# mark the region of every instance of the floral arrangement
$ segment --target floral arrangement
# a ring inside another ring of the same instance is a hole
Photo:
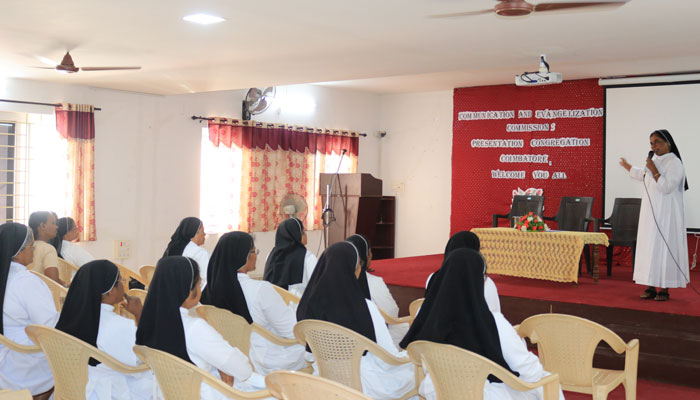
[[[521,217],[516,223],[514,228],[519,230],[523,232],[532,231],[549,231],[550,229],[539,216],[534,214],[533,212],[530,212],[526,215]]]

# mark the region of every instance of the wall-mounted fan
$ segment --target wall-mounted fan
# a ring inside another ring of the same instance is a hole
[[[77,67],[74,62],[69,52],[67,52],[60,63],[54,67],[36,67],[34,68],[47,69],[53,69],[60,72],[69,73],[76,73],[79,71],[97,71],[120,70],[137,70],[142,68],[139,66],[129,66],[115,67],[111,66],[91,67]]]
[[[290,193],[285,195],[280,202],[279,209],[279,213],[284,219],[295,217],[303,221],[306,217],[308,207],[305,198],[297,194]]]
[[[262,89],[256,88],[250,88],[247,93],[242,105],[242,116],[244,120],[250,120],[251,116],[254,115],[260,114],[267,110],[273,101],[275,96],[276,90],[274,86],[270,86]]]
[[[497,4],[492,8],[482,10],[433,15],[428,18],[446,18],[470,16],[493,13],[503,17],[517,17],[529,15],[533,13],[538,13],[556,11],[564,11],[586,9],[592,11],[602,8],[609,8],[623,6],[628,0],[547,0],[537,3],[530,3],[524,0],[497,0]]]

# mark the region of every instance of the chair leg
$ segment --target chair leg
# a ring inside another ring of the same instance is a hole
[[[636,244],[635,244],[631,246],[631,255],[632,267],[634,273],[635,262],[636,248]]]
[[[623,382],[623,384],[625,391],[625,400],[636,400],[636,394],[637,382],[636,377],[633,378],[628,376]]]
[[[606,250],[606,257],[607,275],[611,277],[612,268],[612,264],[613,250],[614,246],[613,245],[609,245]]]

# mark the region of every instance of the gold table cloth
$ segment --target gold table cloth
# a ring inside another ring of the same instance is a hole
[[[481,251],[486,261],[488,273],[564,282],[578,282],[579,259],[585,244],[590,244],[593,251],[593,279],[597,283],[599,271],[599,258],[597,245],[609,246],[608,238],[605,233],[591,232],[558,231],[542,232],[524,232],[511,228],[499,227],[497,228],[475,228],[471,230],[480,238]]]

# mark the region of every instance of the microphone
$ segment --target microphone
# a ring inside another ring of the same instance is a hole
[[[648,157],[650,159],[654,156],[654,152],[652,149],[650,152],[649,150]]]
[[[347,149],[342,149],[342,154],[344,155],[347,151]]]

